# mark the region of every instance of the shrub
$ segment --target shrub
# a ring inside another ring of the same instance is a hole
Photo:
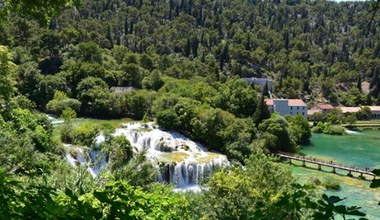
[[[346,132],[345,128],[341,126],[337,125],[330,125],[326,126],[323,132],[323,133],[333,135],[344,135]]]
[[[343,127],[339,125],[333,125],[330,123],[324,123],[320,122],[316,125],[318,126],[313,127],[312,132],[317,133],[321,133],[333,135],[343,135],[346,133],[346,129]]]
[[[323,133],[323,132],[325,128],[325,124],[321,122],[320,121],[317,125],[312,128],[312,132],[315,133]]]
[[[339,191],[341,187],[339,183],[334,181],[335,182],[331,181],[327,181],[323,183],[323,186],[328,190],[330,190]]]
[[[47,103],[46,107],[48,111],[53,113],[57,115],[60,115],[63,111],[64,109],[69,108],[73,109],[74,111],[78,112],[81,106],[81,102],[76,99],[68,98],[66,94],[65,93],[60,91],[56,91],[54,95],[54,98]]]
[[[319,178],[315,177],[312,177],[307,181],[311,184],[317,186],[321,185],[321,180]]]
[[[73,133],[73,140],[74,144],[88,146],[88,147],[92,145],[95,139],[99,132],[99,131],[98,127],[91,123],[87,122],[86,122],[75,128],[75,129]]]

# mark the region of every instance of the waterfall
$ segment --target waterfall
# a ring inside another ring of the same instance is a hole
[[[98,175],[102,168],[106,166],[106,162],[105,158],[100,152],[100,150],[91,150],[91,151],[88,149],[84,150],[85,147],[82,147],[74,146],[70,144],[66,144],[64,145],[68,150],[71,153],[65,154],[66,160],[71,166],[76,167],[79,165],[85,167],[86,167],[87,171],[94,177]]]
[[[50,120],[52,125],[55,125],[64,123],[64,120],[60,119],[57,118],[52,115],[46,115],[49,120]]]
[[[147,150],[147,158],[156,163],[156,166],[159,170],[158,182],[174,183],[177,187],[182,188],[192,185],[198,185],[198,183],[208,177],[214,172],[221,167],[229,166],[229,162],[225,155],[207,151],[207,149],[200,144],[193,141],[178,132],[168,131],[164,131],[155,127],[152,123],[145,124],[139,123],[130,123],[124,125],[123,128],[116,129],[114,136],[124,135],[130,142],[132,146],[137,152],[141,152],[143,150]]]
[[[146,150],[147,159],[153,162],[155,166],[160,172],[156,181],[175,184],[179,188],[187,188],[190,186],[198,185],[201,181],[209,177],[214,172],[221,167],[229,166],[230,164],[225,155],[214,152],[210,152],[200,144],[193,141],[177,132],[169,131],[165,131],[156,127],[153,123],[130,123],[122,125],[123,127],[115,130],[114,136],[125,136],[130,142],[135,152],[138,153]],[[95,150],[91,151],[87,157],[91,162],[90,173],[94,175],[98,174],[106,164],[105,158],[100,153],[100,145],[105,139],[103,135],[99,135],[95,141]],[[81,160],[86,157],[76,157],[78,161],[82,164]],[[67,157],[67,160],[72,164],[72,159]],[[100,155],[100,161],[95,161]]]

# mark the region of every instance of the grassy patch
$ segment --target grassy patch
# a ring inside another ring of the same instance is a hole
[[[75,120],[74,124],[77,125],[82,124],[80,123],[88,122],[92,123],[96,125],[108,124],[113,125],[111,126],[115,128],[119,128],[125,123],[134,122],[136,121],[130,118],[112,119],[101,119],[83,118],[79,118]]]
[[[207,155],[199,157],[198,159],[197,157],[197,162],[200,163],[207,163],[214,159],[215,159],[221,156],[221,155],[216,153],[208,152]]]
[[[174,162],[178,162],[176,163],[182,162],[190,156],[187,153],[183,152],[172,152],[170,153],[162,153],[156,158],[161,162],[169,162],[167,163]]]
[[[139,128],[133,129],[134,132],[148,132],[153,131],[153,129],[148,127],[143,127]]]

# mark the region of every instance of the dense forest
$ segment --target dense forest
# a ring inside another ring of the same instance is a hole
[[[28,83],[35,83],[52,80],[58,82],[53,88],[58,88],[78,98],[77,86],[81,80],[89,76],[97,77],[106,82],[108,86],[132,86],[138,88],[157,89],[159,85],[153,85],[148,81],[160,73],[173,78],[190,79],[196,76],[202,77],[208,83],[217,81],[222,82],[234,76],[266,76],[275,79],[275,96],[290,98],[303,97],[311,101],[325,100],[346,105],[370,104],[377,102],[380,90],[376,80],[379,76],[379,62],[380,50],[377,18],[370,24],[369,2],[357,2],[337,3],[326,1],[206,1],[124,1],[109,0],[105,1],[83,1],[81,7],[64,11],[57,17],[52,18],[48,28],[40,27],[35,21],[13,16],[9,18],[9,23],[1,27],[0,43],[14,48],[16,54],[15,63],[27,69],[33,69],[42,75],[34,82],[28,82],[25,71],[18,72],[24,93],[43,109],[53,94],[38,94]],[[364,97],[357,85],[358,80],[371,82],[371,95]],[[77,77],[72,76],[72,72],[80,72]],[[37,99],[42,95],[46,95],[45,100]],[[156,74],[150,75],[154,69]]]
[[[310,104],[321,101],[350,106],[380,104],[380,48],[377,16],[370,24],[369,2],[292,1],[218,0],[85,0],[61,2],[47,1],[42,5],[18,1],[7,6],[16,13],[6,13],[0,8],[0,154],[0,203],[0,219],[265,219],[331,219],[338,215],[351,215],[364,216],[359,207],[348,207],[337,204],[343,199],[333,196],[322,195],[311,186],[296,184],[288,168],[266,153],[277,151],[293,151],[302,143],[307,143],[311,135],[308,121],[300,115],[283,117],[269,113],[264,100],[268,93],[246,83],[241,77],[268,77],[274,80],[273,96],[281,98],[303,98]],[[144,155],[134,152],[128,140],[110,135],[116,129],[110,124],[75,124],[76,117],[111,119],[126,117],[144,121],[155,121],[161,128],[177,131],[203,144],[209,149],[225,153],[233,163],[231,167],[223,169],[211,176],[203,193],[173,193],[171,186],[156,183],[157,171]],[[100,150],[112,159],[103,173],[94,179],[82,168],[72,169],[64,159],[65,144],[93,147],[95,137],[101,133],[107,137]],[[62,126],[54,127],[44,113],[52,114],[65,120]],[[333,112],[326,120],[335,125],[345,119],[337,112]],[[362,82],[369,82],[369,94],[362,93]]]

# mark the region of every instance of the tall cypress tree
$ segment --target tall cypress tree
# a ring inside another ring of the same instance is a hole
[[[247,32],[247,41],[246,39],[245,49],[249,51],[251,50],[251,41],[250,34],[251,33]]]
[[[108,26],[107,31],[106,38],[109,40],[111,48],[113,48],[114,45],[112,37],[111,28],[112,27]]]
[[[261,97],[259,104],[253,118],[256,125],[257,126],[263,121],[266,119],[270,118],[270,114],[271,115],[268,108],[266,104],[266,102],[264,98],[264,94],[262,94]]]
[[[372,96],[370,91],[367,95],[366,105],[367,104],[368,105],[372,105],[373,104],[372,101]]]
[[[362,84],[361,86],[362,83],[361,76],[359,73],[357,83],[357,87],[360,92],[362,92]]]
[[[268,83],[266,82],[263,88],[263,90],[262,95],[265,96],[269,97],[269,92]]]
[[[223,70],[224,64],[224,63],[229,61],[229,45],[227,42],[224,46],[223,50],[220,56],[220,70]]]
[[[191,50],[191,46],[190,37],[188,37],[186,43],[184,50],[185,56],[188,57],[190,56]]]
[[[196,57],[198,56],[198,51],[199,41],[197,37],[198,36],[193,36],[191,42],[191,47],[193,48],[191,48],[193,56]]]
[[[379,106],[380,104],[380,92],[379,94],[376,101],[376,105]]]

